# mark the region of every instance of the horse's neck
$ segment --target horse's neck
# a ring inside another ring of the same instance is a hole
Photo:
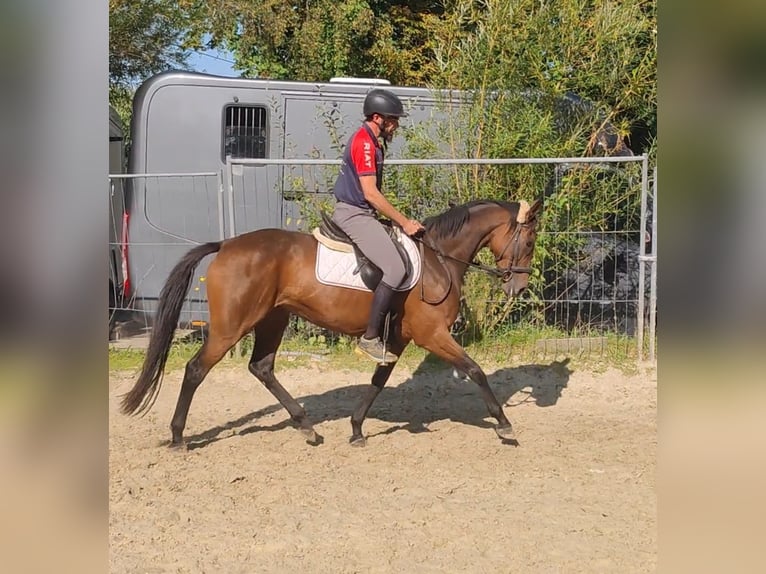
[[[456,248],[467,261],[473,260],[479,251],[488,244],[491,232],[496,226],[496,222],[488,221],[482,225],[476,225],[474,229],[467,230],[456,239],[457,244]]]
[[[467,268],[466,262],[472,262],[479,250],[487,244],[492,227],[488,226],[486,229],[482,227],[476,229],[466,230],[457,237],[450,238],[441,246],[442,252],[461,261],[449,260],[449,265],[454,271],[453,275],[456,279],[460,279],[461,283]]]

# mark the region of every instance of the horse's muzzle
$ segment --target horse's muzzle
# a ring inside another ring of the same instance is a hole
[[[521,284],[522,282],[513,279],[509,281],[502,284],[502,288],[505,293],[509,298],[513,298],[518,297],[526,290],[527,286],[526,280]]]

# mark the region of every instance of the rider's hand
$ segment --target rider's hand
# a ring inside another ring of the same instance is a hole
[[[422,224],[418,221],[414,219],[408,219],[402,227],[405,233],[409,236],[413,236],[417,235],[425,230]]]

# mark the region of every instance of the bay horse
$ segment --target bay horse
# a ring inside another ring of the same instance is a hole
[[[311,445],[322,441],[303,408],[274,376],[275,358],[291,313],[323,328],[355,337],[364,333],[373,293],[321,284],[314,276],[318,241],[308,233],[275,229],[261,229],[221,241],[202,244],[192,248],[173,268],[160,294],[154,325],[140,375],[131,390],[121,398],[121,411],[127,415],[147,412],[156,400],[179,316],[197,264],[206,256],[216,253],[208,268],[206,280],[209,310],[209,333],[200,349],[187,364],[171,426],[171,447],[183,446],[183,433],[193,395],[212,367],[246,334],[254,333],[254,348],[247,368],[278,400]],[[501,439],[511,440],[515,433],[480,367],[451,336],[450,329],[458,314],[463,278],[469,265],[500,277],[505,294],[512,298],[527,289],[541,203],[475,200],[424,220],[425,231],[421,239],[422,273],[419,282],[409,291],[396,294],[393,304],[395,315],[388,342],[390,350],[399,357],[410,341],[431,352],[477,383],[489,413],[497,421],[496,432]],[[365,446],[362,424],[369,410],[388,379],[396,363],[376,366],[369,386],[351,417],[351,445]],[[494,254],[496,268],[473,262],[479,250],[486,247]]]

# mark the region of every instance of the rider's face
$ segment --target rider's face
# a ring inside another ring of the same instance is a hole
[[[391,117],[381,116],[382,120],[381,129],[381,134],[386,141],[390,142],[396,129],[398,128],[399,124],[399,118],[395,117]]]

